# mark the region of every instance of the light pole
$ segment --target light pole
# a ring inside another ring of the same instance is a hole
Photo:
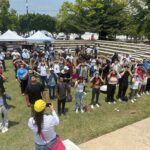
[[[26,0],[26,14],[28,14],[28,0]]]

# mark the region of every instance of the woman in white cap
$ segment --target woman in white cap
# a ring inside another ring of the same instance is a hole
[[[59,123],[59,119],[54,109],[52,104],[48,103],[47,105],[46,102],[43,100],[37,100],[34,105],[34,111],[35,109],[34,117],[31,117],[28,122],[29,129],[30,128],[33,132],[34,136],[35,146],[36,150],[46,150],[57,143],[57,135],[55,131],[54,126],[58,125]],[[46,105],[51,110],[52,114],[53,115],[45,115],[44,112],[46,108]]]

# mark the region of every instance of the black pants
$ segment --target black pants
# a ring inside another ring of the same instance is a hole
[[[119,98],[121,98],[123,100],[126,94],[126,92],[128,88],[128,83],[126,83],[120,82],[119,84],[118,97]]]
[[[64,115],[65,111],[65,108],[66,98],[64,99],[58,100],[58,114],[60,115],[62,112]]]
[[[148,78],[146,87],[146,91],[150,92],[150,78]]]
[[[108,84],[107,95],[107,102],[114,102],[114,96],[116,88],[116,84],[112,85],[114,84]]]
[[[23,95],[27,86],[28,80],[19,80],[21,81],[20,84],[21,90],[21,92]]]
[[[99,102],[100,89],[98,88],[92,88],[92,94],[91,105],[94,105],[99,103],[98,100]],[[96,102],[94,102],[95,97],[96,95]]]

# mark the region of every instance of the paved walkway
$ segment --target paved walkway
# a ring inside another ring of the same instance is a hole
[[[82,149],[80,150],[150,150],[150,118],[144,120],[133,124],[120,129],[92,140],[88,142],[84,143],[78,146]]]

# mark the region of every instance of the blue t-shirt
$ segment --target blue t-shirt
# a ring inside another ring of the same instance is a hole
[[[17,70],[17,77],[21,80],[26,80],[26,78],[22,77],[28,72],[27,69],[23,68],[21,68]]]
[[[149,62],[146,60],[144,60],[143,66],[146,71],[148,68]]]

